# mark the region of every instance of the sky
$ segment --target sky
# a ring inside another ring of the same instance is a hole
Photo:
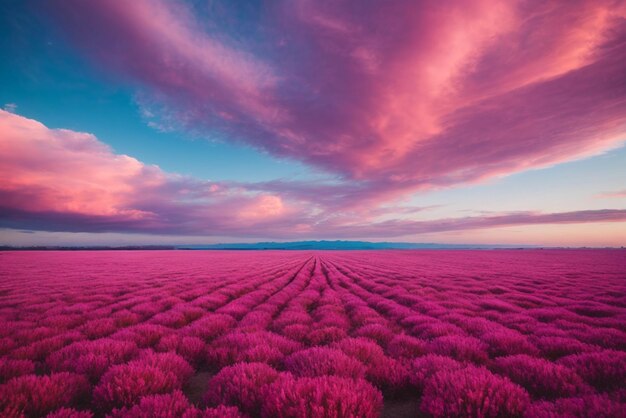
[[[0,245],[107,245],[184,244],[325,239],[562,246],[625,246],[626,240],[626,4],[625,0],[519,1],[468,0],[456,2],[410,0],[370,1],[278,0],[274,1],[58,0],[6,0],[0,6]]]

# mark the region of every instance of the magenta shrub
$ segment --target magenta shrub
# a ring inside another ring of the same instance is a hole
[[[127,406],[130,406],[136,402],[142,397],[147,395],[162,394],[168,393],[181,387],[181,383],[179,377],[172,372],[161,371],[158,367],[135,361],[127,364],[114,366],[105,373],[98,385],[94,388],[93,395],[94,403],[99,407],[105,410]]]
[[[82,341],[71,344],[53,353],[47,358],[46,363],[52,370],[59,371],[71,371],[87,375],[93,381],[97,381],[111,365],[127,362],[137,354],[137,347],[134,342],[113,340],[105,338],[91,341]]]
[[[446,336],[464,335],[463,330],[457,326],[453,324],[437,321],[436,321],[431,318],[429,322],[425,322],[416,325],[411,328],[411,333],[420,338],[428,340],[439,337]]]
[[[429,351],[427,343],[423,340],[405,334],[401,334],[394,337],[389,343],[387,347],[387,352],[390,356],[398,359],[405,358],[414,358],[425,354]]]
[[[487,348],[486,344],[476,338],[464,336],[449,335],[436,338],[429,345],[431,352],[450,357],[460,361],[466,361],[478,363],[484,363],[489,358],[486,352]]]
[[[275,347],[272,347],[268,344],[261,341],[247,347],[242,341],[242,346],[224,344],[221,340],[220,342],[207,347],[206,354],[207,363],[214,368],[219,368],[241,362],[260,362],[275,365],[279,365],[285,355]]]
[[[565,337],[558,337],[544,336],[535,339],[534,341],[535,345],[539,348],[542,354],[549,359],[554,360],[568,355],[589,352],[598,351],[599,347],[594,346],[589,344],[583,343],[573,338]]]
[[[9,409],[22,412],[27,415],[41,416],[64,406],[69,406],[86,397],[90,387],[89,383],[84,376],[66,372],[62,372],[44,376],[26,375],[13,378],[4,384],[0,385],[0,412]]]
[[[552,398],[570,396],[580,393],[586,389],[582,379],[577,373],[568,368],[543,359],[536,358],[525,355],[513,355],[515,356],[501,357],[495,360],[492,369],[502,375],[506,376],[514,382],[522,386],[530,393],[534,396],[541,398]]]
[[[166,373],[170,373],[175,376],[178,381],[178,384],[181,386],[193,375],[194,371],[192,367],[180,356],[174,353],[169,352],[165,353],[157,353],[150,351],[145,351],[140,356],[138,360],[132,363],[140,363],[144,365],[153,366]]]
[[[11,357],[18,359],[22,359],[36,361],[42,361],[51,353],[73,342],[83,340],[85,337],[80,333],[76,331],[67,331],[55,336],[38,341],[16,349],[11,353]]]
[[[151,320],[151,322],[173,328],[180,328],[203,316],[206,311],[199,307],[188,306],[184,307],[178,307],[177,307],[168,311],[157,314]]]
[[[263,396],[263,391],[266,386],[274,382],[279,377],[279,372],[267,365],[262,363],[240,363],[224,368],[209,381],[208,387],[204,399],[208,405],[219,405],[221,404],[239,406],[243,411],[253,412],[259,410]]]
[[[286,376],[278,379],[272,384],[268,388],[262,404],[261,413],[262,418],[310,418],[314,417],[335,418],[351,417],[372,418],[378,418],[382,407],[382,396],[380,392],[364,380],[357,380],[342,378],[335,376],[328,376],[309,378],[297,378]]]
[[[182,418],[248,418],[245,414],[241,413],[237,407],[221,405],[213,408],[207,408],[201,411],[199,410],[189,410],[184,414]]]
[[[345,330],[337,327],[324,327],[322,328],[314,329],[309,332],[306,338],[310,345],[326,345],[342,339],[346,337],[347,335]]]
[[[208,313],[204,316],[184,327],[180,331],[185,335],[197,337],[205,341],[209,341],[225,333],[234,326],[236,322],[235,319],[228,315]]]
[[[16,344],[14,340],[10,338],[0,338],[0,355],[5,355],[7,354],[14,349]],[[0,321],[0,326],[1,328],[2,324]]]
[[[47,415],[46,414],[46,418],[93,418],[94,414],[90,411],[78,410],[71,408],[62,408]]]
[[[558,363],[574,370],[586,381],[600,390],[606,390],[623,388],[626,381],[626,353],[621,351],[609,350],[605,350],[600,352],[579,354],[565,357],[560,359]]]
[[[30,374],[33,374],[35,370],[35,363],[29,360],[16,360],[8,358],[0,358],[0,383],[3,383],[10,379],[14,377]]]
[[[205,345],[204,341],[197,337],[186,336],[182,336],[178,334],[172,334],[162,337],[161,339],[155,348],[156,351],[165,352],[174,352],[178,354],[191,364],[198,364],[205,358]]]
[[[128,327],[121,330],[112,335],[111,338],[114,339],[134,342],[137,346],[143,348],[154,347],[164,335],[168,334],[172,331],[163,326],[154,324],[142,323]]]
[[[620,402],[611,398],[605,394],[598,394],[579,397],[558,399],[554,402],[543,401],[531,404],[524,414],[524,418],[613,418],[626,416],[626,404]]]
[[[305,340],[310,330],[309,326],[300,324],[292,324],[290,325],[284,326],[280,332],[283,335],[293,340],[300,341]]]
[[[592,344],[596,344],[604,348],[625,351],[626,349],[626,332],[624,332],[614,328],[594,328],[586,326],[582,329],[578,329],[571,332],[570,335],[583,342]]]
[[[114,320],[110,318],[102,318],[88,321],[80,328],[81,332],[89,339],[95,339],[104,337],[109,335],[115,332],[118,329]]]
[[[286,370],[300,377],[312,377],[328,375],[334,375],[343,377],[358,378],[364,377],[367,368],[359,361],[345,354],[341,350],[323,347],[314,347],[299,351],[289,356],[284,359],[284,366]]]
[[[433,417],[521,417],[529,403],[529,397],[526,391],[505,378],[494,375],[485,369],[470,366],[459,370],[445,371],[440,371],[426,381],[420,407],[423,412]]]
[[[121,328],[126,327],[137,324],[140,320],[140,316],[125,309],[116,312],[111,315],[115,322],[116,327]]]
[[[409,366],[409,374],[408,379],[410,384],[416,388],[420,392],[422,391],[427,380],[435,374],[441,371],[453,371],[462,369],[465,365],[451,358],[439,355],[429,354],[422,357],[418,357],[411,362]]]
[[[150,395],[142,397],[137,404],[132,406],[113,410],[107,417],[114,418],[175,418],[184,416],[187,413],[193,413],[193,411],[188,412],[192,407],[187,399],[182,392],[177,390],[169,394]]]
[[[495,357],[519,354],[533,355],[538,355],[539,351],[529,340],[526,336],[516,331],[508,329],[497,329],[499,330],[489,331],[480,335],[480,340],[487,345],[487,350],[490,357]]]
[[[410,369],[410,364],[405,361],[402,361],[391,358],[385,358],[380,361],[368,364],[366,375],[368,380],[376,386],[387,393],[389,392],[393,393],[401,391],[407,388],[409,384],[409,379],[411,374]]]
[[[371,339],[375,341],[382,346],[386,346],[387,343],[392,339],[394,335],[389,329],[389,328],[379,324],[369,324],[361,327],[354,332],[354,337],[363,337]]]
[[[385,356],[383,350],[378,344],[371,340],[366,338],[346,338],[333,344],[331,347],[336,348],[342,351],[346,354],[358,360],[364,364],[370,364],[382,362]]]
[[[301,347],[299,343],[274,333],[266,332],[256,332],[250,333],[236,332],[232,332],[216,339],[207,346],[206,354],[207,362],[211,365],[219,368],[239,362],[261,362],[276,365],[280,363],[284,356],[292,353]]]

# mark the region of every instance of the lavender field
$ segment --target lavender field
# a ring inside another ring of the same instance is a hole
[[[0,416],[5,417],[290,417],[626,417],[626,253],[621,250],[496,250],[492,251],[352,251],[348,252],[266,251],[148,251],[0,252]]]

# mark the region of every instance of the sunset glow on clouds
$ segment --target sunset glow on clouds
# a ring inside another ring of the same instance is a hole
[[[117,153],[93,134],[46,127],[46,122],[20,115],[19,98],[6,97],[12,112],[0,111],[1,227],[42,231],[119,232],[277,239],[344,238],[396,239],[450,231],[482,230],[523,225],[563,225],[607,222],[623,224],[626,219],[622,188],[600,184],[590,198],[613,197],[609,206],[556,211],[517,206],[513,211],[484,213],[489,207],[471,207],[476,213],[457,215],[420,203],[420,198],[434,191],[503,180],[505,176],[599,155],[620,148],[626,139],[626,2],[605,0],[558,2],[481,0],[457,2],[397,1],[365,3],[358,1],[282,1],[237,8],[235,3],[217,2],[202,6],[177,1],[49,0],[35,9],[75,55],[85,60],[98,76],[129,89],[138,106],[136,119],[161,131],[170,131],[247,146],[276,158],[300,162],[330,177],[264,181],[222,179],[210,181],[169,172],[131,156]],[[610,245],[620,244],[617,235],[606,239]]]

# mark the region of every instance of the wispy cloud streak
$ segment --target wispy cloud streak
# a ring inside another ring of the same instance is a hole
[[[277,155],[309,163],[342,177],[354,194],[385,199],[417,190],[454,186],[597,154],[622,144],[626,122],[626,83],[621,82],[626,71],[626,7],[623,1],[604,0],[560,2],[471,0],[457,3],[404,0],[364,3],[360,1],[279,1],[258,11],[253,22],[243,14],[234,13],[235,3],[223,2],[201,18],[195,18],[187,5],[182,2],[102,0],[63,0],[51,2],[49,8],[57,23],[92,60],[136,86],[142,103],[160,115],[158,122],[213,136],[217,131],[230,140],[243,142]],[[219,21],[228,20],[237,29],[225,30]]]
[[[613,191],[601,193],[597,195],[596,196],[600,198],[626,198],[626,189],[624,190]]]

